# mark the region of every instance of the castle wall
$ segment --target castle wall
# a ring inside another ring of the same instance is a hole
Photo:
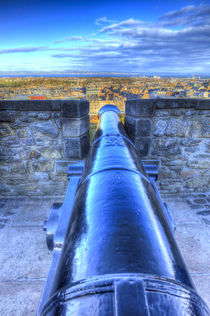
[[[79,101],[69,100],[27,101],[0,101],[0,108],[0,196],[57,196],[64,195],[67,184],[67,165],[77,160],[81,160],[86,157],[89,147],[89,103],[84,100]],[[186,99],[164,99],[144,100],[127,100],[125,107],[125,129],[133,141],[138,151],[139,159],[157,161],[159,165],[159,187],[161,192],[170,193],[205,192],[209,190],[210,180],[209,162],[210,154],[210,144],[209,140],[210,134],[210,100]]]
[[[155,99],[153,100],[130,100],[126,101],[125,112],[125,129],[133,141],[137,148],[140,159],[155,160],[159,161],[159,187],[162,192],[170,193],[207,192],[210,186],[210,172],[209,168],[210,162],[210,100],[186,99]]]
[[[1,177],[0,186],[0,196],[51,196],[57,196],[64,195],[67,184],[67,168],[68,164],[86,157],[89,147],[89,103],[85,101],[64,100],[36,101],[0,101],[0,173]]]

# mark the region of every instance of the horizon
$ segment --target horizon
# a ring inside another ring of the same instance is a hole
[[[81,0],[75,3],[63,0],[57,1],[41,1],[11,0],[10,2],[1,4],[0,23],[2,32],[0,46],[0,73],[22,72],[39,73],[66,73],[88,73],[114,73],[147,75],[188,76],[196,75],[209,76],[210,72],[210,2],[179,0],[175,3],[168,3],[164,0],[157,2],[153,0],[147,3],[140,3],[136,0],[130,1],[117,0],[113,2],[110,0],[98,2],[94,0],[87,1]]]

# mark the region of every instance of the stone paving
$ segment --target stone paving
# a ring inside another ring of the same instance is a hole
[[[25,316],[36,315],[38,305],[40,297],[45,281],[52,253],[47,249],[45,239],[45,233],[42,229],[43,221],[46,220],[50,207],[53,202],[62,202],[62,198],[53,199],[1,199],[0,202],[0,275],[0,316]],[[207,207],[209,200],[209,195],[205,194],[190,195],[185,199],[178,197],[165,197],[163,200],[167,202],[172,212],[177,226],[175,236],[180,249],[198,292],[210,306],[210,213]],[[197,206],[202,204],[202,208]]]

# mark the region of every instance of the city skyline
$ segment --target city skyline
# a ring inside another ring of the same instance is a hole
[[[162,1],[157,2],[153,0],[146,3],[139,3],[139,1],[87,1],[81,0],[77,2],[67,1],[25,1],[10,1],[1,5],[0,20],[1,29],[0,54],[0,71],[8,72],[13,71],[61,71],[119,72],[142,73],[195,74],[210,75],[210,3],[197,1],[178,1],[174,3],[169,3]]]

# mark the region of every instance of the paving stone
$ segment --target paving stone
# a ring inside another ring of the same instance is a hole
[[[194,274],[191,275],[192,278],[198,293],[206,303],[209,307],[210,309],[210,293],[209,289],[210,281],[210,272],[209,275],[204,275],[200,274],[196,275]]]
[[[0,236],[0,268],[1,266],[0,275],[0,281],[8,281],[21,279],[25,279],[45,277],[47,273],[51,256],[51,252],[47,248],[45,240],[45,233],[41,227],[28,227],[16,227],[6,228]]]
[[[44,221],[47,220],[50,209],[53,203],[58,201],[56,199],[48,200],[50,199],[45,200],[39,199],[41,200],[34,200],[25,202],[20,213],[19,211],[13,218],[11,224],[11,226],[26,225],[37,225],[42,226]]]
[[[0,282],[0,312],[1,316],[35,316],[36,314],[40,298],[40,294],[44,285],[44,280],[34,280],[30,281],[26,281],[14,282]]]
[[[200,223],[200,219],[196,214],[185,202],[173,199],[174,200],[171,200],[163,199],[164,202],[166,202],[171,212],[173,217],[176,224],[177,225],[189,223],[193,223],[198,224]]]
[[[176,231],[175,233],[175,237],[179,246],[185,262],[190,272],[205,273],[210,272],[210,248],[209,227],[202,222],[198,224],[198,223],[183,224],[177,225]]]

